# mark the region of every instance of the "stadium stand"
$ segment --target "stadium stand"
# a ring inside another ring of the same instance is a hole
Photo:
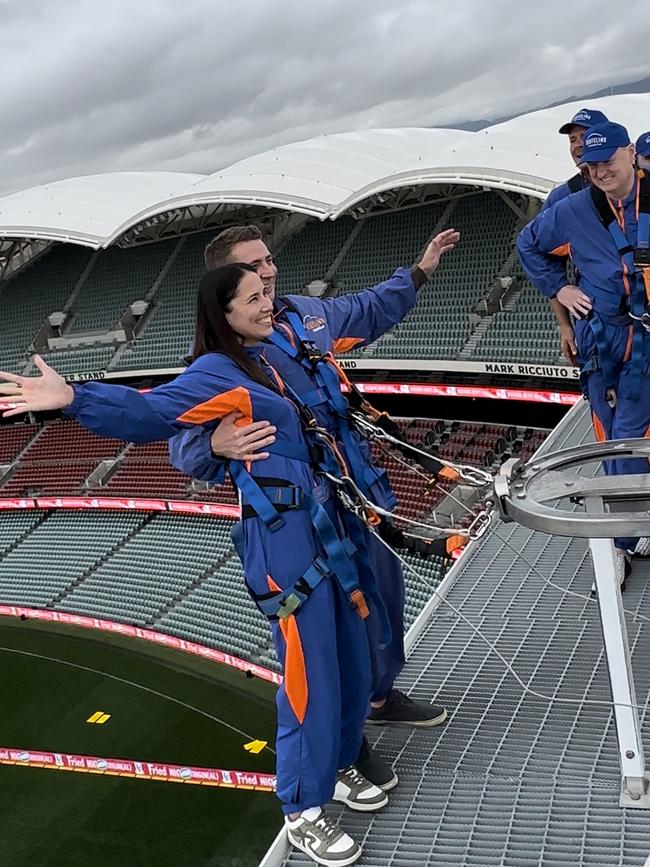
[[[179,247],[175,258],[161,283],[154,299],[154,309],[138,338],[118,356],[110,369],[123,371],[142,370],[158,367],[179,367],[182,359],[188,354],[194,328],[196,290],[200,276],[204,269],[203,250],[208,241],[214,236],[214,232],[206,232],[192,235],[178,242]]]
[[[4,511],[0,516],[0,603],[44,607],[94,615],[153,628],[211,646],[278,669],[269,641],[267,625],[246,593],[241,567],[230,538],[231,521],[210,516],[190,516],[168,513],[32,511],[23,512]],[[0,454],[10,460],[22,452],[17,470],[0,489],[0,498],[34,492],[63,496],[82,492],[84,479],[103,461],[117,461],[117,469],[104,485],[93,490],[108,495],[147,496],[236,502],[230,485],[216,486],[209,491],[192,489],[190,479],[167,465],[167,444],[132,445],[91,435],[73,421],[58,419],[42,426],[17,424],[0,427]],[[446,457],[463,457],[471,448],[473,461],[498,462],[511,453],[531,454],[545,432],[503,426],[424,419],[401,420],[406,437],[415,444],[423,444]],[[401,502],[399,512],[409,517],[423,516],[438,504],[444,492],[435,489],[427,498],[405,466],[380,453]],[[406,576],[406,619],[411,624],[431,594],[428,587]],[[404,555],[434,585],[442,579],[446,567],[442,560]]]
[[[37,424],[8,424],[0,427],[0,465],[14,460],[21,451],[23,451],[31,440],[40,429]]]
[[[511,307],[498,312],[493,315],[486,331],[472,356],[474,358],[488,361],[497,358],[506,358],[512,361],[528,362],[532,359],[539,363],[563,364],[566,360],[560,355],[559,340],[554,318],[547,301],[529,282],[521,277],[521,289]]]
[[[52,606],[71,585],[80,581],[112,551],[121,544],[147,520],[147,515],[127,513],[87,513],[79,514],[62,511],[52,513],[46,520],[36,526],[0,557],[0,597],[4,604],[29,605],[39,607]]]
[[[519,218],[496,193],[484,192],[358,220],[343,216],[335,221],[307,220],[302,228],[279,245],[277,260],[280,272],[279,292],[299,293],[313,280],[328,276],[340,295],[383,281],[398,265],[413,262],[434,230],[453,224],[462,234],[462,245],[443,259],[433,283],[420,291],[417,308],[396,328],[363,353],[374,358],[457,358],[470,339],[477,322],[470,315],[486,297],[497,276],[514,267],[512,249]],[[190,346],[194,325],[195,289],[203,269],[203,250],[215,231],[207,231],[131,249],[114,248],[96,254],[89,269],[90,253],[60,244],[0,287],[7,320],[12,323],[7,343],[0,348],[0,364],[12,370],[23,369],[28,362],[28,348],[46,317],[70,304],[71,320],[62,327],[63,334],[71,336],[107,332],[116,327],[128,303],[148,297],[152,304],[135,335],[125,344],[91,344],[71,350],[59,349],[48,354],[47,360],[64,375],[102,371],[132,371],[179,367]],[[519,296],[512,299],[504,310],[482,319],[482,338],[465,351],[475,358],[519,360],[558,361],[556,330],[546,304],[530,285],[524,283]]]
[[[398,326],[363,353],[378,358],[456,358],[471,334],[470,312],[486,294],[505,261],[512,246],[517,225],[516,215],[495,194],[480,194],[462,198],[452,203],[453,209],[447,209],[444,225],[452,225],[461,232],[462,242],[457,249],[443,258],[432,283],[419,292],[417,306]],[[391,214],[368,221],[367,229],[359,235],[349,251],[336,275],[337,282],[351,290],[374,283],[391,272],[396,264],[414,261],[435,227],[442,228],[439,224],[445,211],[443,203],[415,209],[411,212]]]
[[[15,372],[22,372],[28,361],[28,350],[39,328],[49,314],[63,309],[76,284],[89,264],[93,254],[84,248],[65,245],[56,245],[40,259],[18,273],[11,279],[0,284],[0,303],[2,307],[2,340],[0,344],[0,368]]]
[[[80,494],[84,481],[102,460],[114,457],[126,446],[123,442],[96,437],[72,421],[57,420],[43,426],[33,438],[14,470],[0,487],[0,495],[5,496]]]
[[[276,259],[280,276],[278,283],[278,289],[281,294],[300,294],[311,281],[324,278],[354,230],[359,228],[359,223],[349,217],[342,217],[335,221],[322,222],[314,220],[310,221],[283,246],[279,250]]]
[[[109,330],[117,325],[119,318],[129,304],[142,299],[148,294],[177,242],[163,241],[158,243],[141,247],[123,249],[114,248],[104,251],[95,262],[72,306],[72,322],[68,332],[73,333]]]

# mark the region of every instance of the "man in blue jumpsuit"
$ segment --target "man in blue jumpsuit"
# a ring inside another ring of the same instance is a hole
[[[588,187],[590,183],[588,169],[581,161],[583,150],[584,134],[590,126],[607,121],[607,117],[600,111],[583,107],[566,123],[559,128],[559,134],[567,136],[571,158],[578,168],[578,172],[566,181],[553,189],[548,196],[542,206],[542,210],[549,207],[563,198]],[[556,320],[560,334],[560,348],[563,355],[572,365],[576,365],[576,350],[574,329],[567,309],[555,299],[551,299],[549,303]]]
[[[650,342],[648,297],[650,250],[649,181],[644,172],[635,171],[635,154],[625,127],[607,122],[593,126],[585,133],[582,161],[588,165],[592,186],[556,202],[542,212],[522,230],[517,241],[520,258],[529,278],[548,299],[555,298],[576,318],[576,342],[583,390],[591,405],[595,434],[599,440],[647,436],[650,431]],[[628,553],[640,553],[645,540],[615,539],[619,579],[623,584],[629,568]],[[647,460],[613,460],[605,471],[617,474],[649,472]],[[577,286],[567,284],[564,262],[557,255],[568,250],[579,276]]]
[[[320,352],[343,352],[372,342],[404,318],[414,305],[417,289],[427,281],[437,266],[440,255],[455,245],[459,235],[450,230],[430,242],[417,267],[398,269],[388,281],[360,292],[326,300],[305,296],[286,296],[275,299],[275,335],[280,345],[268,344],[264,354],[284,382],[305,401],[322,426],[333,432],[352,462],[356,462],[372,500],[382,507],[392,508],[395,502],[384,471],[372,464],[367,444],[354,433],[340,429],[344,423],[314,371],[291,354],[291,348],[283,344],[285,339],[297,347],[306,336]],[[367,541],[370,563],[390,624],[390,641],[385,644],[381,620],[375,611],[367,620],[371,650],[373,676],[372,703],[369,722],[381,725],[433,726],[445,721],[447,714],[443,706],[413,701],[392,685],[404,665],[404,579],[399,561],[370,533]],[[267,457],[264,447],[273,442],[274,429],[258,424],[243,428],[236,426],[234,418],[226,418],[213,432],[194,430],[180,435],[170,442],[170,459],[175,466],[195,478],[221,482],[224,472],[224,459],[257,460]],[[228,228],[206,247],[206,265],[210,270],[230,261],[242,261],[256,268],[270,297],[274,298],[277,268],[257,226]],[[383,768],[364,743],[357,766],[368,779],[389,788],[398,781],[391,770]]]

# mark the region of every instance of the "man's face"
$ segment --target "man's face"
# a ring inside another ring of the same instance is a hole
[[[273,302],[275,297],[275,288],[277,272],[277,267],[274,262],[273,258],[266,245],[262,240],[253,240],[237,243],[232,247],[229,258],[230,262],[241,262],[254,267],[257,273],[262,280],[268,298]]]
[[[629,193],[632,187],[634,178],[634,152],[633,145],[619,148],[609,160],[601,162],[589,163],[589,173],[593,184],[613,198],[622,198]]]
[[[643,155],[637,155],[637,164],[640,169],[650,170],[650,155],[641,156]]]
[[[582,157],[584,144],[584,135],[586,131],[585,127],[574,125],[569,132],[569,145],[571,157],[577,166],[580,162],[580,158]]]

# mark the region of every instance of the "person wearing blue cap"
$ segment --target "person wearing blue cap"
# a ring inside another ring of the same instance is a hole
[[[637,167],[646,170],[650,169],[650,131],[641,134],[638,138],[635,146]]]
[[[569,179],[553,189],[545,200],[542,209],[548,208],[553,204],[563,198],[588,187],[591,183],[587,168],[581,164],[583,149],[584,134],[589,127],[597,123],[607,122],[607,117],[601,112],[594,109],[582,108],[567,122],[560,127],[558,133],[568,137],[570,155],[579,171]],[[576,365],[576,350],[574,330],[568,312],[565,307],[555,299],[550,299],[550,306],[556,320],[560,336],[560,351],[571,364]]]
[[[594,109],[583,108],[558,129],[559,134],[568,136],[570,154],[576,166],[580,168],[582,164],[582,157],[584,146],[584,133],[592,126],[609,121],[604,113]],[[565,197],[588,187],[591,183],[588,171],[585,167],[563,183],[553,189],[545,201],[543,207],[548,207]]]
[[[530,279],[548,299],[556,298],[574,318],[582,388],[591,406],[595,436],[599,440],[650,436],[650,175],[635,169],[635,149],[624,126],[604,121],[585,131],[581,160],[588,168],[592,186],[564,198],[544,210],[520,232],[517,243],[521,262]],[[626,538],[615,540],[619,578],[622,585],[629,570],[628,554],[647,554],[648,540]],[[613,460],[605,469],[610,474],[649,473],[650,464],[644,460]],[[568,251],[578,273],[578,285],[567,284],[565,264],[557,255]]]

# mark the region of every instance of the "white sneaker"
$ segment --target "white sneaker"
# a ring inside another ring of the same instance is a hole
[[[616,572],[621,592],[625,592],[626,580],[631,571],[631,566],[629,557],[627,553],[620,549],[615,549],[616,553]],[[591,597],[597,597],[597,591],[595,581],[591,587]]]
[[[388,803],[388,797],[384,791],[369,781],[360,773],[360,772],[352,765],[338,772],[333,800],[341,802],[353,810],[368,812],[377,810],[384,806]]]
[[[295,821],[285,817],[288,838],[292,845],[307,855],[317,863],[329,867],[345,867],[354,863],[358,860],[362,853],[360,845],[328,818],[320,807],[315,807],[303,811]]]
[[[642,537],[638,539],[635,547],[627,552],[630,556],[643,558],[650,557],[650,537]]]

